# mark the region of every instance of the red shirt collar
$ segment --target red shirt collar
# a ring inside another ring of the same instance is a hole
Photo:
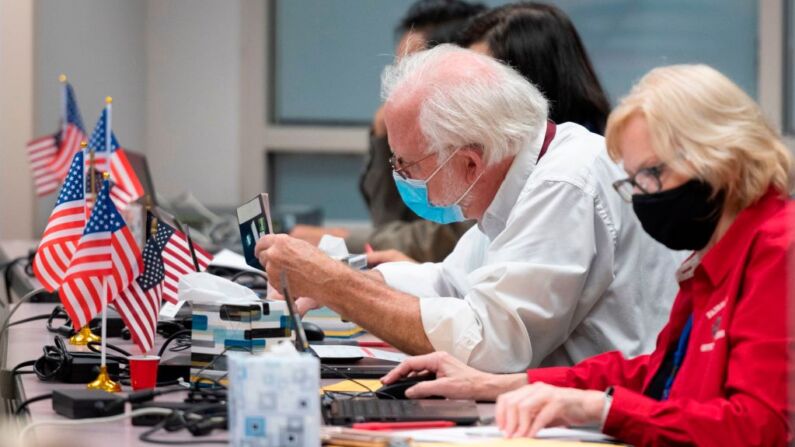
[[[787,197],[772,186],[759,200],[741,211],[721,239],[709,250],[702,257],[700,267],[706,274],[713,285],[718,285],[729,271],[735,266],[738,253],[744,252],[747,246],[752,240],[758,227],[769,218],[786,205]]]

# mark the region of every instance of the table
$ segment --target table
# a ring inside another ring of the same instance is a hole
[[[72,427],[42,428],[36,430],[37,434],[57,436],[59,446],[106,447],[152,445],[139,441],[138,437],[149,427],[133,427],[128,419],[116,422],[104,423],[99,426],[78,426]],[[40,357],[43,345],[53,344],[53,335],[46,331],[43,319],[9,327],[8,335],[0,341],[0,350],[8,349],[5,364],[0,363],[0,369],[9,370],[19,363]],[[7,406],[14,410],[19,402],[29,398],[49,393],[54,389],[83,388],[85,385],[42,382],[34,374],[17,375],[0,389],[6,397]],[[29,404],[29,421],[36,422],[53,419],[65,420],[52,410],[50,399]],[[29,248],[36,245],[31,241],[0,241],[0,261],[25,254]],[[161,431],[157,435],[157,439],[182,440],[189,440],[198,445],[204,440],[221,440],[227,438],[228,432],[215,430],[211,436],[198,438],[191,436],[184,431],[172,433]],[[16,321],[29,317],[50,312],[56,304],[50,303],[23,303],[11,320]],[[131,342],[112,337],[109,342],[131,352],[134,348]],[[494,404],[478,404],[482,418],[493,416]],[[176,401],[180,399],[180,394],[172,394],[155,399],[161,401]],[[337,379],[324,379],[320,383],[324,386],[340,381]],[[17,295],[26,292],[15,288],[13,292]],[[160,337],[154,345],[160,346],[164,340]],[[368,340],[375,340],[371,335],[364,335]],[[172,353],[165,352],[164,361]],[[5,376],[11,375],[6,371]]]

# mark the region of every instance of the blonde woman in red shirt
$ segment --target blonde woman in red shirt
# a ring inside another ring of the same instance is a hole
[[[775,131],[768,125],[755,102],[725,76],[705,65],[678,65],[651,70],[610,115],[606,132],[607,146],[613,158],[621,162],[629,177],[614,184],[618,193],[631,203],[645,231],[669,248],[694,252],[677,273],[680,286],[667,326],[660,333],[654,353],[629,359],[614,351],[593,357],[574,366],[536,369],[523,374],[495,375],[472,370],[443,352],[408,359],[383,379],[385,383],[423,371],[435,372],[438,380],[417,384],[405,393],[411,398],[438,395],[454,398],[497,399],[496,421],[507,436],[532,436],[545,426],[597,424],[607,434],[634,445],[784,445],[792,439],[787,400],[788,349],[793,340],[787,328],[787,301],[795,273],[788,270],[794,240],[795,206],[788,197],[793,183],[793,158]]]

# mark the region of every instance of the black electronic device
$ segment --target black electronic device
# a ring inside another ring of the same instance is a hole
[[[54,390],[52,394],[52,408],[58,414],[71,419],[77,419],[101,417],[116,415],[124,412],[124,398],[120,396],[100,390],[92,390],[81,388],[77,389]]]
[[[415,376],[402,378],[390,384],[385,385],[378,389],[376,396],[381,399],[395,399],[402,400],[406,399],[405,391],[409,388],[421,382],[435,380],[437,376],[434,374],[424,374]]]
[[[334,399],[323,406],[323,416],[326,423],[330,425],[347,425],[364,422],[400,422],[433,421],[445,420],[454,422],[458,425],[471,425],[479,421],[479,414],[475,401],[467,400],[382,400],[375,398]]]
[[[255,255],[254,249],[257,242],[262,236],[273,233],[273,227],[271,219],[269,202],[267,193],[262,193],[251,200],[237,208],[237,216],[244,256],[247,264],[257,269],[264,270],[262,266]]]
[[[310,322],[302,321],[303,329],[309,342],[314,342],[323,341],[325,337],[324,332],[320,326],[314,323]]]

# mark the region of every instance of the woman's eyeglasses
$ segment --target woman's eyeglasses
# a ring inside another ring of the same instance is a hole
[[[651,167],[641,169],[633,175],[625,179],[614,182],[612,186],[626,202],[630,202],[637,189],[642,194],[650,194],[660,192],[662,189],[661,175],[665,167],[665,163],[661,163]]]

